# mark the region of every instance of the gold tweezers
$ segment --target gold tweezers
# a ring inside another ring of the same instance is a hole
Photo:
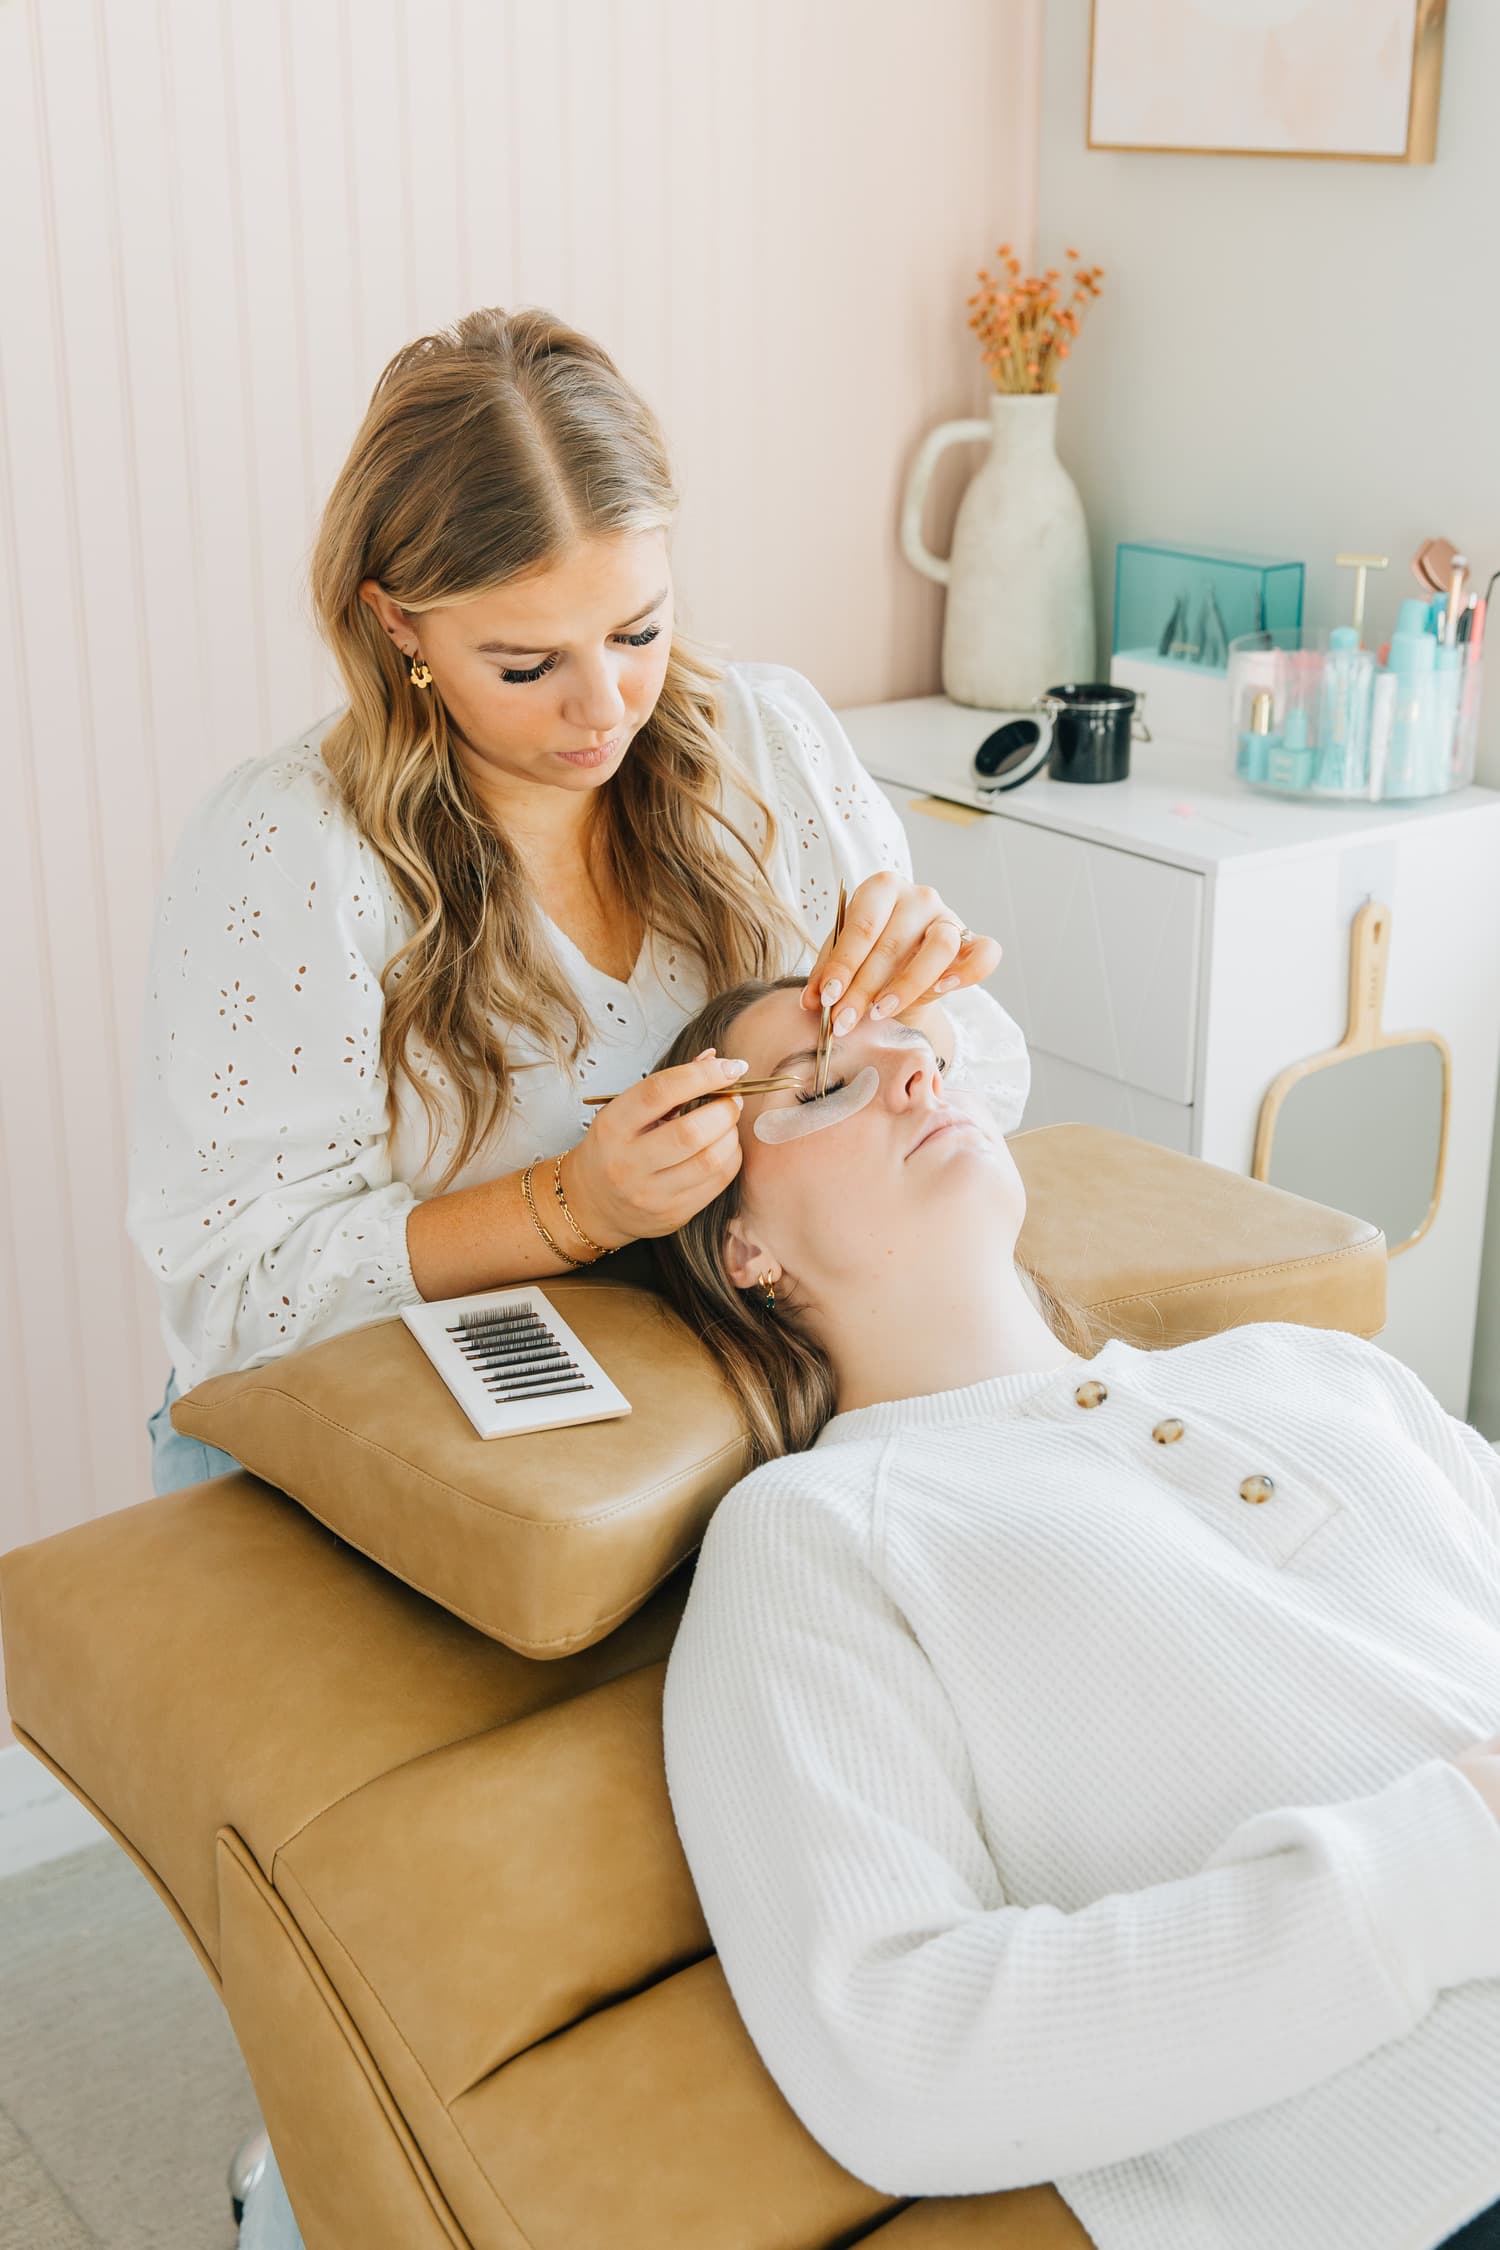
[[[822,1010],[814,1073],[815,1095],[820,1096],[825,1092],[832,1035],[831,1030],[832,1006],[825,1006]],[[728,1083],[722,1091],[731,1091],[743,1095],[795,1088],[799,1082],[795,1073],[758,1078],[744,1077]],[[836,946],[844,924],[847,900],[846,884],[841,879],[833,927],[833,942]],[[710,1092],[680,1104],[673,1114],[681,1116],[704,1102],[718,1098],[718,1093]],[[616,1098],[615,1094],[582,1097],[584,1106],[601,1106]]]
[[[671,1115],[682,1115],[705,1102],[719,1098],[721,1093],[753,1094],[794,1087],[799,1083],[795,1075],[785,1075],[756,1078],[746,1077],[726,1082],[722,1088],[692,1098],[678,1105]],[[582,1097],[584,1106],[601,1106],[618,1097],[614,1094]]]
[[[831,1026],[832,1006],[825,1006],[822,1010],[814,1076],[814,1098],[821,1098],[825,1093],[832,1037]],[[841,879],[832,932],[832,945],[836,947],[844,925],[847,897],[845,882]]]

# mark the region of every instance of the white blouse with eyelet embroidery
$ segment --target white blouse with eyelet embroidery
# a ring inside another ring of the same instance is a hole
[[[151,950],[131,1146],[127,1226],[158,1287],[163,1337],[182,1391],[208,1376],[253,1366],[419,1302],[404,1239],[409,1211],[435,1188],[453,1144],[451,1125],[428,1157],[425,1111],[403,1072],[391,1127],[380,1050],[383,967],[410,934],[410,923],[379,858],[348,815],[318,752],[333,713],[290,747],[244,762],[208,791],[188,818],[165,882]],[[786,666],[752,663],[728,666],[723,689],[723,738],[778,818],[771,872],[780,896],[798,910],[810,940],[784,973],[809,969],[830,922],[840,879],[852,888],[879,867],[911,875],[908,841],[893,808],[862,767],[835,715],[806,679]],[[510,1116],[450,1185],[472,1186],[574,1145],[592,1121],[583,1094],[618,1092],[646,1075],[707,994],[699,964],[648,933],[629,980],[608,978],[544,915],[541,919],[594,1027],[570,1077],[515,1034],[513,1052],[521,1071]],[[1006,1133],[1020,1124],[1031,1072],[1021,1031],[987,991],[967,987],[942,1001],[955,1032],[949,1082],[986,1093]],[[728,775],[724,810],[760,847],[765,825]],[[445,1076],[420,1046],[412,1058],[442,1100]]]

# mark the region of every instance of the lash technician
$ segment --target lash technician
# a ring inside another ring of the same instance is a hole
[[[922,1006],[941,1025],[953,1082],[986,1095],[1001,1133],[1019,1124],[1030,1075],[1020,1030],[981,986],[1000,950],[913,878],[904,830],[821,697],[799,673],[775,664],[721,664],[675,622],[668,544],[679,501],[659,423],[600,346],[541,309],[486,309],[402,349],[385,369],[325,510],[312,559],[312,599],[348,702],[291,747],[242,762],[190,813],[166,879],[151,953],[130,1168],[128,1228],[156,1284],[172,1373],[150,1426],[156,1492],[235,1469],[234,1460],[172,1429],[171,1399],[209,1375],[242,1370],[429,1299],[568,1273],[629,1242],[667,1234],[718,1195],[741,1163],[735,1061],[709,1052],[667,1072],[653,1065],[710,992],[743,977],[805,973],[809,1033],[835,981],[839,1030]],[[272,2156],[246,2201],[242,2250],[294,2250],[300,2239]],[[821,958],[841,879],[851,898],[838,948]]]

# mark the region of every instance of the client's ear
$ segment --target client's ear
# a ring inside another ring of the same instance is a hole
[[[761,1274],[775,1263],[774,1254],[768,1252],[744,1225],[740,1217],[736,1216],[729,1223],[724,1242],[724,1263],[726,1272],[735,1287],[745,1289],[755,1286]]]

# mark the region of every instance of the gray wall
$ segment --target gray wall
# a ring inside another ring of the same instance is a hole
[[[1407,560],[1424,535],[1449,535],[1484,576],[1500,566],[1500,283],[1494,236],[1500,225],[1500,6],[1471,4],[1449,10],[1437,160],[1432,166],[1094,152],[1085,147],[1090,0],[1047,0],[1039,200],[1042,258],[1060,266],[1065,245],[1107,268],[1105,289],[1064,372],[1058,447],[1081,490],[1092,528],[1102,648],[1109,648],[1115,542],[1126,537],[1165,537],[1280,552],[1308,563],[1307,619],[1320,624],[1347,617],[1353,579],[1331,561],[1343,549],[1389,553],[1392,568],[1370,579],[1366,634],[1383,639],[1412,580]],[[1500,1192],[1492,1192],[1470,1415],[1488,1435],[1500,1435]],[[1500,639],[1494,639],[1477,778],[1500,788]]]

